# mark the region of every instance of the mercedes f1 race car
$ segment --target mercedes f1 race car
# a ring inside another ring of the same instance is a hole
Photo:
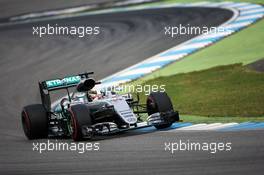
[[[94,72],[90,72],[59,79],[50,80],[39,82],[39,87],[42,104],[33,104],[24,107],[21,114],[22,118],[22,124],[25,135],[29,139],[38,139],[52,137],[60,137],[64,138],[71,137],[75,141],[79,141],[85,139],[90,139],[94,136],[99,135],[106,135],[129,130],[153,126],[159,129],[168,128],[175,122],[179,121],[179,116],[178,112],[173,110],[173,106],[169,97],[165,92],[153,92],[148,95],[146,102],[146,104],[140,104],[139,95],[137,95],[137,99],[134,99],[130,93],[124,94],[118,94],[113,91],[101,91],[98,93],[93,89],[96,84],[101,84],[89,76]],[[50,92],[66,89],[67,95],[51,105],[51,99]],[[148,115],[146,122],[142,122],[140,118],[143,115]]]

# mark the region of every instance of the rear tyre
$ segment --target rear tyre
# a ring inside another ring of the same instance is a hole
[[[48,116],[46,111],[43,105],[41,104],[32,104],[34,105],[29,105],[24,107],[21,114],[22,122],[23,129],[25,134],[28,139],[38,139],[47,138],[48,136]]]
[[[79,141],[83,140],[82,127],[83,126],[85,125],[90,126],[92,125],[92,119],[90,115],[90,111],[88,107],[87,106],[82,104],[78,104],[78,105],[71,106],[69,110],[71,115],[72,134],[72,137],[74,141]]]
[[[147,101],[147,109],[148,115],[150,115],[154,113],[161,112],[173,111],[173,106],[171,101],[169,97],[166,92],[153,92],[148,96]],[[170,127],[173,124],[171,123],[165,123],[167,124],[156,125],[154,126],[158,129],[161,129]]]

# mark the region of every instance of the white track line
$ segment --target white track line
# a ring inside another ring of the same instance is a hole
[[[237,27],[243,27],[248,25],[252,23],[253,22],[240,22],[242,23],[231,24],[226,26],[226,27],[224,28],[229,29]]]
[[[245,6],[250,5],[249,3],[232,3],[228,5],[225,5],[232,8],[237,8]]]
[[[238,17],[236,21],[250,19],[259,18],[263,17],[263,14],[257,14],[253,15],[243,16]]]
[[[241,14],[242,15],[253,13],[261,12],[259,13],[264,12],[264,9],[262,8],[259,9],[246,11],[242,11]]]
[[[218,127],[222,125],[222,123],[213,123],[211,124],[207,124],[206,126],[202,126],[191,129],[193,130],[210,130],[211,128]]]
[[[224,31],[226,32],[212,33],[211,33],[207,35],[203,35],[198,38],[200,39],[205,39],[217,37],[223,37],[231,34],[233,32],[231,31]]]
[[[183,46],[178,50],[190,49],[197,48],[201,48],[207,45],[204,45],[207,43],[193,43],[195,44],[191,44]]]
[[[240,7],[237,9],[242,10],[248,10],[257,8],[261,8],[261,6],[259,5],[249,5],[244,7]]]
[[[122,74],[122,76],[126,76],[133,75],[140,73],[142,73],[146,74],[151,72],[161,67],[159,66],[152,66],[154,67],[141,68],[130,70],[127,71]]]
[[[202,123],[201,124],[197,124],[185,127],[184,127],[177,129],[174,130],[194,130],[196,128],[203,127],[201,126],[205,126],[208,124]]]
[[[178,55],[166,56],[162,57],[158,57],[152,60],[147,61],[146,63],[153,63],[163,61],[174,61],[179,59],[187,55],[188,54],[176,54]]]
[[[224,128],[234,126],[239,124],[237,123],[225,123],[218,126],[212,127],[208,130],[214,130],[223,129]]]
[[[225,128],[233,126],[238,125],[238,123],[234,123],[234,122],[232,123],[218,123],[204,124],[206,123],[192,125],[190,126],[183,127],[170,130],[167,132],[183,131],[203,131],[216,130]]]

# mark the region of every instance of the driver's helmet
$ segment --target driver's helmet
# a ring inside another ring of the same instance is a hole
[[[69,102],[68,98],[63,98],[62,100],[61,98],[60,104],[62,112],[63,111],[67,109],[68,109],[68,108],[70,104],[70,100]]]
[[[97,99],[101,99],[102,97],[101,93],[97,93],[99,92],[96,90],[92,90],[88,91],[88,94],[89,96],[92,100]]]
[[[117,94],[112,87],[107,87],[109,88],[104,88],[100,90],[100,93],[103,95],[101,96],[108,97],[112,97],[112,96]]]

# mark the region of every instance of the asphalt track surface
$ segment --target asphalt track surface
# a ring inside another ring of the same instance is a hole
[[[0,18],[13,16],[27,13],[32,12],[36,12],[54,9],[61,9],[79,6],[87,5],[102,4],[114,2],[116,0],[88,0],[90,1],[84,0],[76,0],[72,1],[64,0],[55,0],[57,1],[49,0],[44,0],[46,1],[40,0],[0,0]]]
[[[180,9],[174,8],[163,10],[149,10],[137,12],[121,13],[109,15],[101,15],[56,21],[57,24],[80,25],[99,25],[104,30],[100,36],[81,39],[76,37],[57,36],[40,38],[32,36],[32,25],[42,25],[46,23],[19,25],[0,29],[0,36],[1,40],[0,47],[0,108],[1,112],[0,133],[1,138],[0,147],[0,174],[127,174],[258,174],[263,172],[263,131],[219,132],[157,132],[144,134],[135,132],[127,133],[109,138],[96,140],[93,142],[100,142],[100,151],[87,152],[83,154],[67,151],[61,151],[48,152],[40,154],[32,149],[32,141],[26,141],[21,128],[20,113],[21,107],[27,104],[39,102],[39,97],[37,89],[37,81],[71,74],[86,70],[92,70],[96,72],[96,78],[102,78],[106,76],[189,39],[194,36],[179,36],[173,39],[164,37],[163,30],[164,25],[176,25],[180,23],[184,24],[214,26],[222,23],[231,17],[232,13],[225,10],[197,8],[190,8]],[[232,151],[213,154],[206,152],[177,152],[172,155],[164,150],[164,142],[176,142],[180,139],[201,142],[232,142]],[[70,140],[59,140],[63,142],[70,142]],[[45,142],[48,140],[38,140],[38,142]]]

